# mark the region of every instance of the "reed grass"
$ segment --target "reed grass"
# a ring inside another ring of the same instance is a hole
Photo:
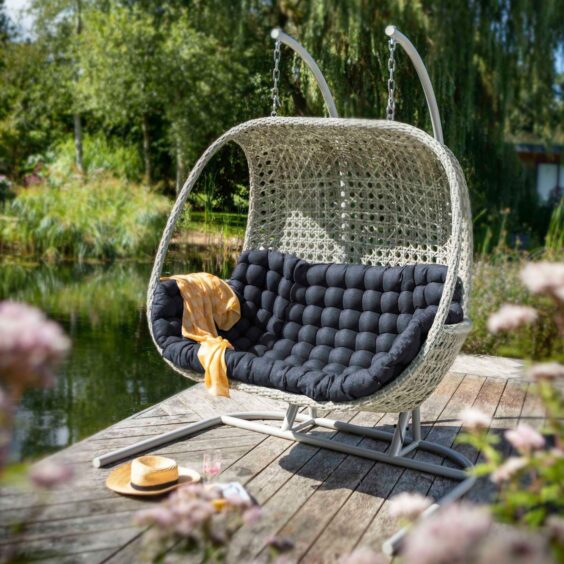
[[[59,187],[40,186],[21,190],[15,199],[6,206],[5,218],[0,223],[0,231],[2,247],[12,251],[24,252],[49,259],[73,258],[81,261],[87,258],[105,259],[139,256],[152,253],[156,246],[170,206],[166,198],[144,187],[111,177],[101,177],[85,184],[78,180],[69,182]]]
[[[564,360],[564,343],[559,334],[553,315],[554,303],[546,297],[533,295],[525,288],[520,279],[520,271],[531,256],[506,249],[504,253],[479,258],[474,265],[473,280],[469,316],[473,324],[472,330],[464,344],[463,352],[470,354],[483,354],[519,358]],[[487,321],[490,315],[499,309],[505,303],[528,305],[534,307],[539,313],[539,321],[520,331],[491,334],[487,329]],[[562,260],[562,251],[556,256],[545,251],[542,255],[535,255],[534,260]]]

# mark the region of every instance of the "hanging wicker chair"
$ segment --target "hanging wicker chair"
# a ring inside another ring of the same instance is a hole
[[[371,395],[345,401],[318,400],[278,388],[253,385],[253,362],[239,381],[236,370],[229,373],[232,387],[302,406],[399,412],[415,409],[431,394],[456,357],[470,327],[468,320],[446,325],[448,313],[456,320],[458,310],[452,311],[458,281],[457,305],[467,311],[472,241],[467,186],[455,157],[433,138],[415,127],[385,120],[286,118],[255,119],[233,128],[215,142],[198,161],[179,196],[166,228],[150,281],[148,308],[151,331],[161,354],[174,369],[188,377],[202,382],[204,373],[195,373],[197,344],[180,337],[182,302],[174,282],[159,282],[170,238],[192,187],[213,155],[230,141],[239,144],[247,158],[250,180],[250,201],[244,251],[274,250],[287,256],[300,258],[309,264],[343,264],[342,274],[353,271],[345,265],[365,265],[379,268],[361,270],[359,276],[389,272],[390,288],[377,285],[342,289],[360,292],[378,294],[374,310],[381,320],[369,331],[359,331],[358,320],[335,334],[339,345],[339,333],[347,332],[341,340],[353,339],[352,354],[361,332],[374,337],[374,346],[363,349],[376,355],[376,341],[385,313],[394,327],[400,315],[413,318],[414,309],[430,309],[432,323],[424,341],[416,334],[418,352],[398,376]],[[234,286],[245,308],[245,288],[259,290],[247,302],[256,306],[249,316],[252,327],[260,326],[256,313],[268,315],[262,324],[264,333],[273,308],[264,304],[265,284]],[[368,366],[358,366],[356,371],[347,371],[334,395],[361,396],[362,384],[348,394],[341,390]],[[306,364],[323,344],[315,345],[316,337],[303,330],[294,342],[312,342],[301,359]],[[431,285],[442,284],[442,293],[435,295],[435,304],[416,303],[419,288],[423,301]],[[231,356],[241,363],[237,341],[231,338],[236,350],[225,353],[229,370]],[[311,369],[294,378],[319,378],[320,370]],[[416,264],[429,280],[412,280]],[[322,314],[333,306],[326,300],[318,306]],[[370,376],[365,374],[362,382],[369,390],[380,382],[365,382]],[[276,349],[276,340],[270,342],[265,354]],[[327,379],[336,380],[335,370],[326,372]],[[288,340],[281,329],[274,339]],[[286,373],[283,359],[277,369]],[[393,298],[386,311],[386,297]],[[397,340],[403,335],[387,332]],[[267,259],[258,252],[257,262]],[[264,272],[276,272],[265,265]],[[343,312],[342,296],[338,305]],[[299,319],[300,328],[307,324]],[[243,256],[248,264],[248,251]]]
[[[422,440],[418,406],[433,392],[457,356],[471,325],[467,318],[472,254],[472,228],[467,185],[457,160],[442,143],[414,126],[387,120],[273,117],[252,120],[232,128],[213,143],[196,163],[178,197],[163,234],[149,283],[147,308],[151,334],[160,353],[176,371],[199,382],[204,376],[196,354],[198,345],[181,337],[182,300],[174,281],[159,281],[171,237],[192,188],[213,156],[229,142],[241,146],[248,163],[250,187],[249,213],[243,252],[229,282],[241,300],[242,319],[227,336],[236,349],[225,353],[231,387],[289,403],[287,412],[225,414],[96,458],[93,464],[101,466],[222,423],[464,481],[449,495],[449,500],[466,492],[474,481],[463,470],[472,464],[455,450]],[[316,408],[399,412],[395,433],[318,418]],[[340,443],[306,433],[317,425],[390,441],[390,451],[383,453]],[[405,455],[417,447],[449,458],[464,469],[423,462]],[[258,423],[260,419],[282,419],[282,428]],[[406,438],[406,428],[411,419],[412,440]],[[309,413],[298,413],[299,406],[309,406]]]

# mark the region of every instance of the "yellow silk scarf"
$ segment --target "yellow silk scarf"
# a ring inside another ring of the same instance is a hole
[[[230,342],[218,335],[217,329],[228,331],[240,318],[240,307],[239,300],[230,286],[223,280],[208,273],[197,273],[185,275],[176,275],[161,280],[172,279],[176,281],[184,302],[183,310],[182,331],[183,336],[200,343],[198,358],[205,370],[205,386],[212,395],[229,397],[229,384],[225,359],[225,352],[227,348],[234,349]]]

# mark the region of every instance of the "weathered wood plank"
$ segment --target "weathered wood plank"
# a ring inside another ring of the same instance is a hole
[[[373,461],[353,456],[345,456],[343,460],[305,503],[278,532],[279,536],[291,538],[294,544],[292,557],[297,559],[304,554],[307,550],[323,532],[329,523],[342,507],[345,502],[360,485],[375,464]],[[356,424],[370,426],[393,424],[395,416],[389,413],[380,418],[370,413],[360,413],[351,420]],[[351,437],[351,443],[383,452],[387,447],[388,443],[364,438],[360,440]]]
[[[494,433],[502,439],[504,431],[517,425],[523,408],[526,393],[527,385],[521,381],[515,380],[509,380],[504,389],[502,396],[495,413],[490,429],[490,433]],[[486,477],[479,480],[477,485],[467,494],[466,499],[473,502],[482,503],[492,502],[496,495],[496,487],[494,483]],[[510,449],[506,442],[503,440],[499,447],[506,456]],[[477,463],[483,461],[482,455],[479,455]]]
[[[52,520],[35,521],[26,526],[24,534],[18,535],[17,539],[11,538],[6,538],[3,533],[6,533],[5,527],[0,534],[0,546],[4,546],[8,544],[12,544],[20,538],[20,542],[28,542],[34,540],[38,540],[57,536],[61,534],[71,533],[76,535],[102,531],[111,531],[114,527],[121,528],[124,526],[133,526],[132,519],[136,509],[132,508],[124,511],[114,511],[108,514],[92,514],[81,517],[76,517]]]
[[[367,474],[359,486],[351,494],[337,514],[328,524],[323,532],[308,549],[303,557],[305,562],[337,562],[342,555],[352,551],[365,531],[373,520],[403,472],[401,468],[381,463],[376,463]],[[421,417],[423,422],[422,433],[423,437],[427,436],[434,422],[438,417],[463,380],[463,376],[454,376],[443,379],[435,392],[421,407]],[[383,450],[389,444],[380,442],[379,448]],[[390,422],[394,422],[390,415]]]
[[[93,553],[107,549],[111,549],[127,542],[139,531],[139,527],[133,527],[128,522],[127,526],[86,534],[58,534],[45,539],[29,540],[23,540],[11,546],[20,550],[27,559],[53,558],[61,556],[68,557],[85,553]],[[6,551],[11,547],[6,545],[2,550]]]
[[[318,484],[324,480],[345,457],[337,453],[325,451],[303,444],[297,444],[280,456],[254,479],[247,484],[247,488],[264,509],[264,517],[254,526],[238,532],[235,536],[228,552],[228,561],[233,562],[249,561],[261,551],[267,538],[277,531],[284,516],[290,517],[314,491]],[[314,431],[322,436],[335,438],[339,433],[325,429]],[[335,414],[331,415],[348,422],[353,417],[353,413]],[[342,440],[348,440],[343,435]]]
[[[441,496],[452,483],[395,467],[233,428],[220,427],[154,451],[172,456],[181,463],[199,468],[205,450],[221,449],[224,462],[223,481],[237,480],[244,483],[264,509],[264,519],[254,527],[238,530],[228,556],[228,562],[245,562],[264,555],[264,543],[268,535],[290,536],[296,545],[288,561],[332,563],[359,544],[380,547],[381,541],[394,531],[396,526],[388,517],[388,497],[406,490]],[[0,497],[0,549],[23,545],[30,556],[46,558],[52,562],[103,562],[122,563],[138,561],[143,542],[143,529],[132,526],[132,517],[136,510],[155,502],[117,496],[105,488],[104,482],[109,469],[92,469],[90,459],[95,455],[199,419],[237,411],[281,411],[281,406],[277,403],[233,390],[232,398],[213,398],[200,384],[173,396],[158,405],[126,419],[56,455],[55,459],[72,457],[78,477],[72,486],[55,494],[34,518],[20,539],[7,538],[8,526],[26,517],[40,503],[35,493],[2,490]],[[495,416],[491,432],[498,432],[523,420],[537,426],[541,424],[542,414],[532,392],[517,381],[448,374],[422,408],[423,436],[450,446],[459,431],[458,415],[463,406],[472,404]],[[333,413],[327,416],[368,425],[392,426],[396,416],[348,412],[344,414]],[[328,430],[317,430],[321,435],[383,451],[386,443]],[[473,460],[478,454],[459,444],[457,449]],[[415,456],[435,462],[440,458],[418,452]],[[488,488],[481,484],[479,498]],[[187,559],[186,563],[199,562],[196,557]]]
[[[466,376],[451,398],[428,434],[427,439],[450,447],[460,427],[456,423],[458,415],[463,408],[473,404],[486,378],[482,377]],[[381,549],[382,543],[400,527],[399,522],[389,514],[390,504],[387,499],[383,504],[361,539],[360,544],[366,544],[377,550]],[[390,493],[390,498],[402,492],[416,492],[426,495],[432,484],[433,476],[410,470],[404,470]],[[414,458],[424,461],[440,463],[441,458],[423,451],[417,451]]]
[[[476,408],[480,410],[488,416],[493,417],[501,399],[506,383],[503,379],[498,379],[488,378],[481,389],[473,405]],[[456,483],[451,480],[439,477],[436,477],[431,488],[427,494],[434,499],[439,499],[445,495]],[[456,451],[467,457],[471,462],[475,464],[478,458],[479,453],[472,446],[454,443],[453,447]],[[455,465],[446,459],[443,464],[454,467]]]
[[[222,451],[224,462],[238,458],[249,451],[261,440],[262,436],[255,433],[244,438],[224,437],[197,442],[188,441],[178,444],[176,449],[165,448],[153,451],[162,455],[173,456],[180,465],[186,465],[201,470],[203,454],[209,449],[218,449]],[[75,472],[76,476],[70,484],[58,491],[57,498],[64,498],[67,503],[76,502],[84,502],[94,499],[100,499],[116,496],[105,488],[105,480],[111,469],[95,469],[88,463],[82,463]],[[18,508],[32,507],[38,503],[37,495],[33,492],[19,491],[17,494],[11,489],[12,496],[0,496],[0,510],[14,508],[14,499],[17,499]]]
[[[532,383],[527,386],[526,394],[522,410],[519,419],[519,423],[525,423],[538,430],[541,430],[546,420],[546,413],[541,400],[535,391],[536,385]]]

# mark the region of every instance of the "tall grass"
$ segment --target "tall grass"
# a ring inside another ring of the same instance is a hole
[[[146,188],[109,177],[101,177],[86,184],[79,181],[70,182],[58,187],[41,186],[22,190],[7,208],[8,215],[13,220],[0,223],[0,230],[2,246],[52,259],[65,258],[97,258],[102,259],[135,256],[152,253],[158,241],[169,207],[168,199]]]
[[[523,358],[564,360],[564,344],[552,315],[553,302],[545,297],[532,295],[522,284],[519,274],[524,265],[530,257],[521,253],[507,251],[503,254],[487,257],[481,257],[474,265],[472,294],[469,315],[473,323],[472,331],[465,342],[463,351],[469,354],[484,354]],[[505,303],[529,305],[539,311],[539,321],[524,329],[517,332],[507,332],[492,334],[487,330],[487,321],[489,316],[500,308]],[[562,254],[552,256],[546,255],[536,256],[534,260],[562,260]]]
[[[121,179],[136,182],[141,180],[143,165],[138,149],[134,146],[128,145],[121,140],[113,140],[102,135],[85,135],[83,141],[83,163],[86,175],[90,178],[111,175]],[[48,179],[51,184],[60,185],[67,183],[76,176],[75,147],[73,138],[69,138],[54,147],[46,157],[48,165]]]
[[[547,253],[551,256],[556,256],[563,253],[564,249],[564,198],[562,198],[557,206],[552,213],[545,241],[545,248]]]

